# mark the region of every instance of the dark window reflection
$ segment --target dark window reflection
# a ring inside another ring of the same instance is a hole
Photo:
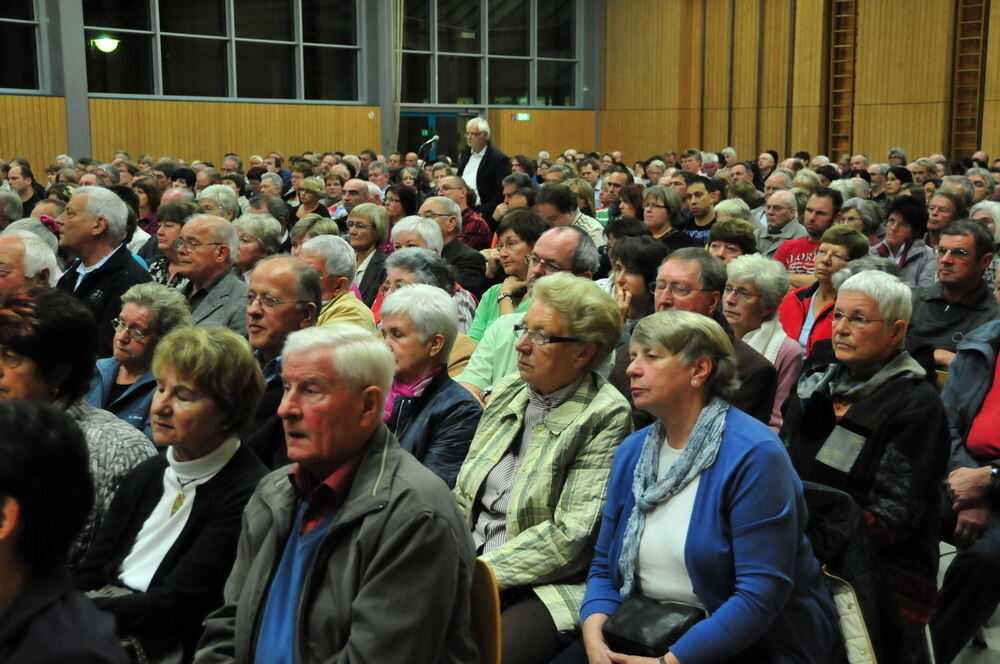
[[[87,61],[88,89],[92,92],[130,94],[153,94],[152,81],[151,36],[107,31],[85,30],[85,48]],[[118,40],[117,45],[108,44],[104,47],[111,52],[100,51],[94,40],[104,37]]]
[[[201,96],[210,96],[223,97],[228,96],[227,81],[227,58],[225,41],[210,39],[174,37],[163,36],[161,40],[163,91],[166,95]]]
[[[225,14],[223,6],[223,0],[163,0],[159,4],[160,31],[169,32],[225,36]]]
[[[357,99],[357,51],[306,46],[304,50],[304,72],[305,98],[319,100],[343,100],[352,101]]]
[[[402,74],[401,101],[405,103],[430,103],[430,72],[431,56],[427,55],[406,54],[402,55]]]
[[[438,0],[438,52],[480,53],[481,49],[480,36],[480,6],[478,2],[471,2],[467,0]]]
[[[326,0],[302,0],[303,28],[303,41],[308,42],[326,44],[357,45],[357,29],[356,4],[354,0],[340,0],[334,4]]]
[[[430,0],[404,0],[403,48],[415,50],[430,50]]]
[[[9,18],[26,20],[30,20],[34,19],[33,4],[32,0],[2,0],[0,3],[0,18]],[[9,26],[4,26],[5,31]]]
[[[439,103],[448,104],[480,104],[480,58],[453,56],[438,56]]]
[[[294,46],[255,43],[249,42],[236,42],[237,70],[237,93],[239,97],[288,99],[295,98]]]
[[[10,23],[0,23],[0,30],[4,34],[0,42],[0,68],[0,88],[25,89],[35,89],[39,87],[37,74],[36,55],[36,26]]]
[[[526,105],[530,103],[529,82],[529,60],[517,60],[490,58],[489,63],[489,103],[500,105]]]
[[[264,2],[235,2],[235,32],[237,37],[286,41],[291,41],[294,37],[292,23],[293,14],[290,0],[268,0]]]
[[[575,63],[544,61],[538,61],[537,80],[539,103],[543,105],[554,106],[570,106],[575,105],[574,93],[575,89]]]
[[[512,55],[527,56],[529,48],[529,4],[527,0],[490,0],[488,11],[489,39],[489,54],[494,55]]]
[[[539,57],[568,58],[575,58],[575,3],[570,0],[545,0],[538,3],[538,40],[537,45]]]
[[[147,30],[150,29],[149,3],[145,1],[136,1],[124,3],[119,0],[83,0],[84,23],[89,26]],[[3,0],[0,5],[7,5],[9,0]]]

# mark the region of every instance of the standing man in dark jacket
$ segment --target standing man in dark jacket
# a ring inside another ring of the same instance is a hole
[[[112,356],[112,343],[115,332],[112,321],[120,311],[122,294],[133,285],[150,281],[151,277],[122,242],[126,233],[127,208],[124,202],[110,190],[99,187],[83,187],[77,189],[57,221],[60,228],[59,245],[78,260],[72,263],[57,284],[58,289],[72,294],[82,301],[93,314],[98,324],[98,358]]]
[[[485,118],[475,117],[467,122],[465,135],[468,145],[459,157],[458,174],[477,195],[479,213],[486,219],[491,219],[494,210],[502,199],[501,180],[511,172],[510,158],[490,143],[490,127]]]

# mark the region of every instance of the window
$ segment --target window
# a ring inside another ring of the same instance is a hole
[[[402,103],[483,106],[577,106],[581,63],[577,44],[580,30],[577,3],[571,0],[404,0]]]
[[[134,0],[130,4],[117,0],[83,0],[89,87],[91,93],[290,100],[353,101],[360,100],[358,70],[362,50],[358,37],[361,3],[356,0],[271,0],[267,2],[247,2],[243,0]]]
[[[20,90],[37,90],[41,88],[38,63],[38,36],[39,24],[33,0],[1,0],[0,5],[0,34],[4,35],[0,42],[0,79],[0,88]]]

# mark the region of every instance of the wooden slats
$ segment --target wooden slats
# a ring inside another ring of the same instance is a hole
[[[955,156],[969,156],[978,149],[982,138],[982,116],[985,87],[986,55],[986,38],[989,16],[989,4],[983,0],[958,0],[956,15],[950,122],[950,153]]]
[[[36,175],[44,184],[44,169],[52,163],[55,156],[67,150],[66,116],[65,99],[58,97],[19,95],[0,95],[0,157],[7,159],[18,156],[28,159]]]
[[[853,150],[855,86],[855,67],[859,2],[855,0],[832,0],[830,4],[831,17],[830,22],[831,26],[829,52],[829,81],[827,149],[831,156],[835,159],[844,153],[849,153]]]
[[[554,157],[569,148],[588,151],[595,149],[595,111],[583,111],[529,110],[531,119],[527,121],[518,121],[512,118],[519,111],[510,109],[497,109],[489,111],[488,116],[494,142],[504,153],[510,156],[521,154],[534,158],[539,150],[546,150]]]

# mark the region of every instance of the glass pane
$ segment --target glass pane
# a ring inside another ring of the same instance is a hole
[[[223,0],[170,0],[159,3],[160,27],[161,32],[170,32],[222,36],[226,36]]]
[[[357,50],[337,49],[305,46],[304,51],[304,72],[305,98],[320,100],[337,100],[354,101],[358,99],[357,84]]]
[[[236,43],[237,66],[237,93],[239,97],[289,99],[295,99],[294,46],[240,42]]]
[[[227,63],[226,42],[220,40],[163,36],[161,40],[163,91],[166,95],[201,96],[210,96],[223,97],[228,96],[227,81]]]
[[[153,94],[152,75],[151,36],[91,30],[85,30],[88,84],[89,92],[132,94]]]
[[[480,32],[480,3],[466,0],[438,0],[438,52],[444,52],[481,53]]]
[[[336,10],[331,10],[329,0],[302,0],[303,24],[303,41],[308,42],[330,44],[357,45],[357,31],[356,4],[354,0],[341,0],[336,3]]]
[[[537,79],[539,103],[543,105],[554,106],[570,106],[575,105],[574,93],[575,87],[575,63],[566,62],[538,61]]]
[[[235,23],[236,37],[289,41],[294,38],[292,24],[293,13],[290,0],[268,0],[264,2],[236,2]]]
[[[501,105],[526,105],[530,103],[529,84],[529,60],[514,60],[490,58],[489,63],[489,103]]]
[[[430,50],[430,4],[429,0],[404,0],[403,49]]]
[[[401,101],[405,103],[430,103],[430,72],[431,56],[427,55],[406,54],[402,55],[402,72]]]
[[[575,58],[575,3],[571,0],[546,0],[538,3],[538,57]]]
[[[88,26],[148,30],[150,26],[149,3],[145,1],[139,1],[124,3],[117,0],[83,0],[84,23]]]
[[[10,23],[1,23],[0,28],[5,36],[0,41],[0,60],[3,64],[0,68],[0,88],[27,89],[38,89],[36,58],[36,26]]]
[[[32,20],[34,16],[32,0],[3,0],[0,4],[0,18],[9,18],[27,20]]]
[[[481,59],[477,57],[438,56],[438,79],[439,83],[438,98],[438,103],[447,104],[478,104],[480,97],[480,65]]]
[[[488,23],[489,27],[489,54],[494,55],[514,55],[525,56],[529,55],[529,4],[527,0],[490,0],[489,5]]]

